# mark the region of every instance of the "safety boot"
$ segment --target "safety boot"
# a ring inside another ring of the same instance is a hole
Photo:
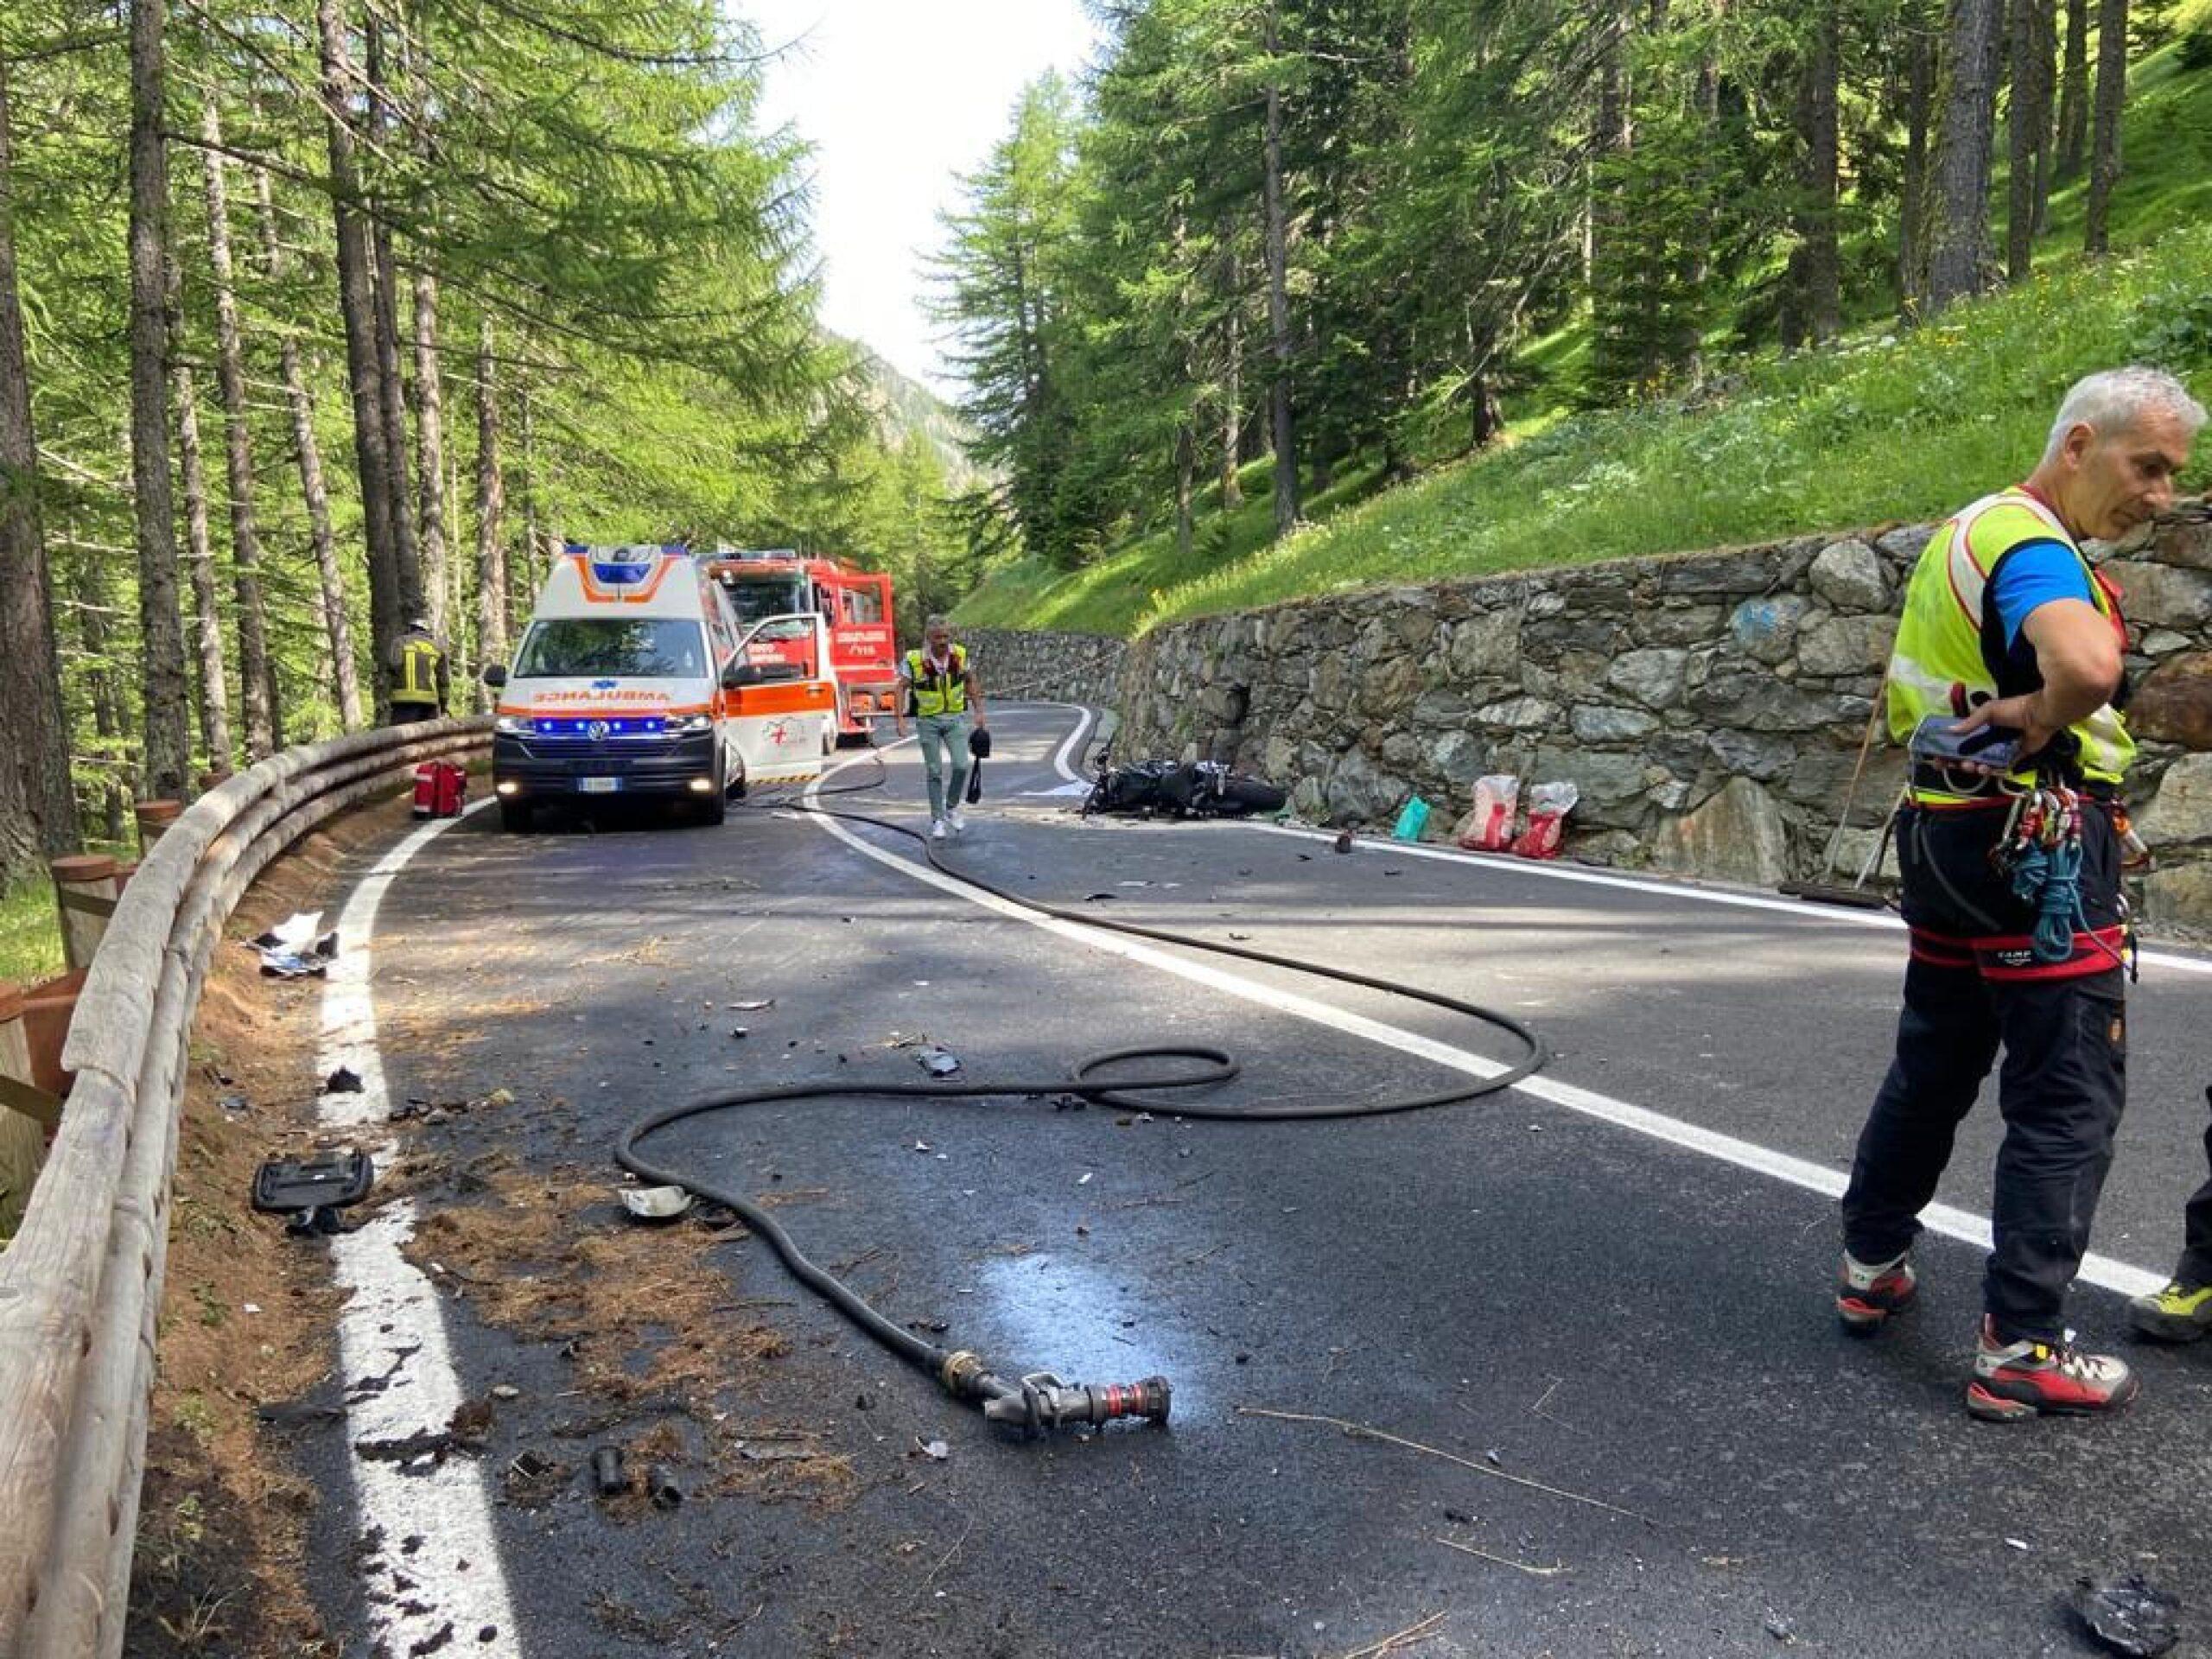
[[[2115,1357],[2082,1353],[2069,1339],[2055,1344],[2032,1339],[2003,1342],[1989,1316],[1984,1316],[1966,1402],[1969,1414],[1988,1421],[2017,1421],[2040,1414],[2094,1415],[2118,1410],[2136,1397],[2140,1383],[2126,1363]]]
[[[1892,1315],[1909,1306],[1916,1293],[1916,1276],[1905,1251],[1885,1262],[1870,1265],[1860,1262],[1846,1251],[1840,1271],[1835,1301],[1837,1313],[1845,1328],[1855,1335],[1872,1335]]]
[[[2138,1332],[2158,1339],[2172,1342],[2193,1342],[2212,1330],[2212,1283],[2195,1284],[2176,1279],[2158,1291],[2133,1298],[2127,1306],[2131,1322]]]

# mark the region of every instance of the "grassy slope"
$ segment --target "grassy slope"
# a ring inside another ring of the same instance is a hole
[[[2178,73],[2171,48],[2149,58],[2135,74],[2124,141],[2129,163],[2112,215],[2113,245],[2135,251],[2092,268],[2078,258],[2084,187],[2056,194],[2033,283],[1952,310],[1937,325],[1900,339],[1876,327],[1815,357],[1746,362],[1725,396],[1689,412],[1665,407],[1599,411],[1516,429],[1515,441],[1370,499],[1359,499],[1372,475],[1349,475],[1330,499],[1306,504],[1314,524],[1272,546],[1267,462],[1246,469],[1246,505],[1230,517],[1210,512],[1189,559],[1178,558],[1170,532],[1147,534],[1072,575],[1028,560],[1006,567],[959,608],[969,625],[1133,632],[1161,620],[1346,588],[1762,540],[1803,531],[1933,517],[2018,471],[2038,451],[2057,395],[2081,372],[2145,357],[2188,372],[2212,365],[2212,73]],[[1579,347],[1578,330],[1539,345],[1549,367]],[[2171,321],[2192,301],[2199,326],[2177,335]]]

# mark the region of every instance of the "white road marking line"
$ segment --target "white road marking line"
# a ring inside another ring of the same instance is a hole
[[[381,1532],[381,1551],[362,1558],[372,1644],[396,1652],[426,1651],[447,1627],[455,1651],[517,1659],[522,1652],[484,1483],[471,1459],[454,1459],[422,1473],[354,1456],[350,1462],[363,1533]],[[435,1287],[401,1254],[414,1231],[414,1205],[399,1201],[331,1243],[335,1277],[353,1293],[339,1319],[340,1371],[346,1388],[348,1444],[442,1430],[463,1398]],[[370,984],[372,935],[384,893],[415,854],[458,820],[444,819],[419,826],[385,855],[349,895],[338,922],[340,950],[327,972],[317,1067],[321,1077],[346,1065],[361,1078],[361,1092],[321,1096],[321,1121],[325,1129],[353,1131],[364,1150],[389,1144],[388,1103]],[[401,1554],[404,1540],[418,1536],[426,1541],[410,1554]]]
[[[1508,1069],[1500,1063],[1408,1030],[1274,988],[1202,962],[1184,959],[1147,942],[1067,922],[956,881],[934,869],[874,846],[834,819],[812,814],[817,824],[865,856],[942,892],[1079,944],[1167,972],[1210,988],[1479,1077],[1494,1077]],[[1840,1196],[1847,1179],[1844,1173],[1540,1075],[1515,1084],[1516,1090],[1553,1104],[1832,1198]],[[2160,1288],[2166,1276],[2093,1252],[2082,1263],[2077,1279],[2130,1296]],[[1992,1239],[1986,1217],[1938,1203],[1922,1213],[1928,1230],[1987,1249]]]

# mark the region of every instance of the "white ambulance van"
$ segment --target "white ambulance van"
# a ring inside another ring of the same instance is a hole
[[[484,681],[499,691],[493,751],[493,788],[505,829],[528,830],[538,803],[607,797],[671,797],[692,802],[705,823],[722,822],[729,796],[757,783],[804,782],[816,776],[835,738],[836,685],[793,670],[750,664],[726,596],[683,547],[570,545],[556,560],[511,664],[486,667]]]

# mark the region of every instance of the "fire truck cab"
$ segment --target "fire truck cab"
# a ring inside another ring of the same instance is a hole
[[[837,726],[840,735],[862,736],[874,719],[894,715],[899,686],[890,576],[854,569],[833,559],[803,556],[791,549],[720,551],[705,563],[708,574],[723,588],[741,629],[754,629],[746,645],[747,660],[757,665],[796,668],[807,678],[826,678],[836,684]],[[820,629],[808,629],[799,620],[810,613],[820,620]]]

